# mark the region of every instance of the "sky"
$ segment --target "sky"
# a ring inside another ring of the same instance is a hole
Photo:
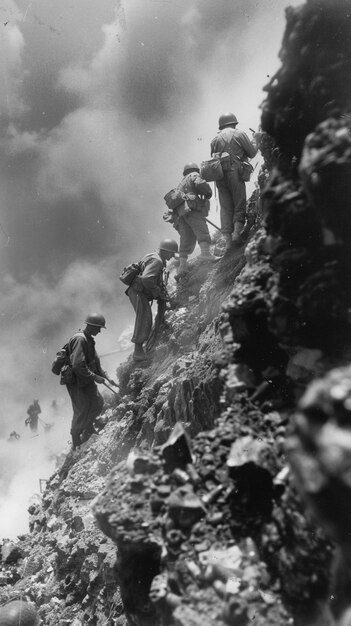
[[[0,265],[1,313],[0,338],[3,367],[0,382],[1,437],[5,439],[14,427],[23,434],[26,408],[37,397],[49,407],[53,397],[65,405],[65,420],[71,411],[64,391],[49,369],[56,352],[83,323],[87,312],[102,311],[107,319],[107,330],[96,339],[101,354],[118,349],[132,319],[131,308],[118,277],[124,266],[156,248],[161,237],[176,237],[176,232],[162,220],[165,193],[180,182],[184,162],[209,159],[209,143],[216,132],[219,114],[233,110],[242,130],[259,129],[263,88],[280,64],[278,56],[285,25],[284,6],[298,6],[300,1],[261,0],[0,0]],[[124,356],[124,352],[102,362],[111,375]],[[213,220],[220,223],[214,203],[211,212]]]

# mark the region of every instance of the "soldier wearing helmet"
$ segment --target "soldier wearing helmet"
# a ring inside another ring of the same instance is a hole
[[[193,162],[189,162],[184,165],[183,172],[183,178],[177,188],[184,196],[185,202],[173,210],[177,213],[178,219],[178,229],[180,236],[180,255],[179,272],[186,271],[188,257],[194,250],[197,242],[198,242],[201,252],[198,258],[204,261],[217,261],[217,257],[213,256],[210,250],[211,239],[206,220],[209,210],[209,200],[213,194],[210,185],[199,175],[199,166]]]
[[[95,349],[95,342],[94,337],[99,334],[102,328],[107,329],[104,315],[93,313],[87,316],[85,320],[85,328],[72,336],[67,345],[74,379],[66,385],[72,403],[73,415],[71,430],[73,449],[75,449],[87,440],[95,432],[94,421],[101,413],[103,408],[103,400],[96,383],[104,383],[105,379],[114,386],[115,383],[101,367],[100,361]]]
[[[23,600],[15,600],[7,603],[0,607],[0,624],[3,626],[38,626],[40,622],[38,614],[33,605]]]
[[[177,242],[171,239],[165,239],[160,242],[158,251],[146,254],[140,262],[140,272],[129,287],[126,292],[135,311],[136,316],[133,335],[131,340],[134,344],[134,349],[133,360],[139,362],[146,361],[147,357],[143,345],[149,338],[152,328],[152,314],[151,305],[153,300],[161,301],[165,301],[167,297],[163,277],[163,272],[166,266],[167,261],[178,255],[178,246]]]
[[[41,412],[41,408],[38,399],[34,399],[32,404],[28,407],[27,412],[28,417],[26,418],[25,423],[26,426],[29,425],[31,431],[35,433],[36,433],[38,429],[38,425],[39,415]]]
[[[224,178],[216,182],[217,186],[221,211],[221,227],[225,240],[226,251],[230,249],[234,243],[243,243],[240,236],[244,225],[246,213],[246,190],[245,183],[239,175],[239,171],[240,161],[252,158],[257,154],[258,146],[259,133],[254,133],[253,138],[250,140],[246,133],[236,128],[238,123],[236,116],[232,112],[221,114],[218,121],[219,131],[215,138],[211,142],[211,156],[217,153],[227,152],[230,156],[230,168],[224,174]]]

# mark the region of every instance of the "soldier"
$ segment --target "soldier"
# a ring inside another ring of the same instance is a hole
[[[221,115],[219,118],[219,131],[217,135],[211,142],[211,156],[217,153],[227,152],[230,156],[230,169],[224,172],[224,178],[216,182],[217,186],[221,211],[221,229],[224,236],[226,250],[230,249],[234,243],[243,243],[240,236],[245,222],[246,208],[246,190],[245,183],[240,177],[239,172],[240,162],[248,158],[252,158],[257,154],[258,148],[257,143],[261,133],[254,133],[251,141],[246,133],[236,128],[238,121],[236,117],[233,113],[229,112]]]
[[[0,606],[0,624],[4,626],[39,626],[40,620],[36,608],[28,602],[23,600],[14,600]]]
[[[96,432],[94,428],[94,420],[101,414],[104,402],[96,383],[104,383],[105,379],[111,384],[116,384],[101,367],[100,361],[96,352],[94,338],[106,325],[104,316],[94,313],[86,317],[84,330],[74,334],[68,342],[68,352],[73,373],[72,380],[66,384],[72,403],[73,415],[71,431],[73,450],[89,439],[90,436]]]
[[[39,414],[41,413],[41,407],[40,407],[38,399],[34,399],[32,404],[28,407],[27,412],[28,417],[26,418],[25,423],[26,426],[29,425],[31,431],[35,432],[36,434],[38,427]]]
[[[186,196],[186,201],[174,210],[179,216],[178,228],[180,236],[180,253],[179,272],[186,271],[187,267],[187,258],[193,252],[197,241],[199,244],[201,252],[198,258],[207,261],[214,262],[220,258],[211,254],[210,249],[211,238],[205,217],[206,218],[209,212],[209,200],[213,194],[210,185],[199,176],[199,166],[193,162],[185,163],[183,170],[183,178],[177,188],[180,191]]]
[[[159,250],[145,255],[141,261],[141,270],[139,274],[128,288],[126,292],[135,311],[136,315],[134,330],[133,335],[131,340],[135,345],[133,357],[134,361],[145,361],[147,358],[143,345],[149,337],[152,329],[152,314],[151,305],[153,300],[161,301],[165,301],[167,298],[163,277],[163,270],[165,269],[167,261],[178,255],[178,246],[177,242],[171,239],[165,239],[160,242]]]

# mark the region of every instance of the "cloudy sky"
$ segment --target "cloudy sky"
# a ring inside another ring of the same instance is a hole
[[[0,223],[1,343],[2,361],[0,418],[5,427],[23,422],[23,413],[34,397],[47,398],[62,393],[57,380],[48,370],[55,352],[80,325],[89,310],[102,310],[106,315],[109,329],[97,340],[102,353],[117,348],[119,336],[132,317],[118,276],[123,266],[156,247],[160,236],[174,236],[175,231],[162,220],[164,194],[179,182],[183,164],[189,160],[200,161],[209,157],[209,142],[216,133],[219,113],[230,110],[236,113],[242,129],[258,128],[264,84],[279,66],[278,55],[285,25],[283,0],[5,0],[0,0]]]

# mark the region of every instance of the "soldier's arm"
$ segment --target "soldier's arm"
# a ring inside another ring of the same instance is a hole
[[[146,261],[144,269],[141,276],[139,277],[144,289],[152,294],[153,298],[156,298],[160,295],[161,289],[159,285],[160,280],[160,276],[162,275],[163,266],[160,260],[155,258],[151,258]]]
[[[96,372],[99,375],[105,379],[110,380],[108,375],[106,371],[102,369],[100,359],[96,353],[95,354]]]
[[[257,141],[254,136],[251,141],[244,131],[237,131],[236,138],[244,150],[247,157],[252,158],[257,155],[258,147]]]
[[[198,175],[194,180],[195,187],[198,195],[202,195],[209,199],[210,198],[212,197],[212,190],[209,184],[203,179]]]

